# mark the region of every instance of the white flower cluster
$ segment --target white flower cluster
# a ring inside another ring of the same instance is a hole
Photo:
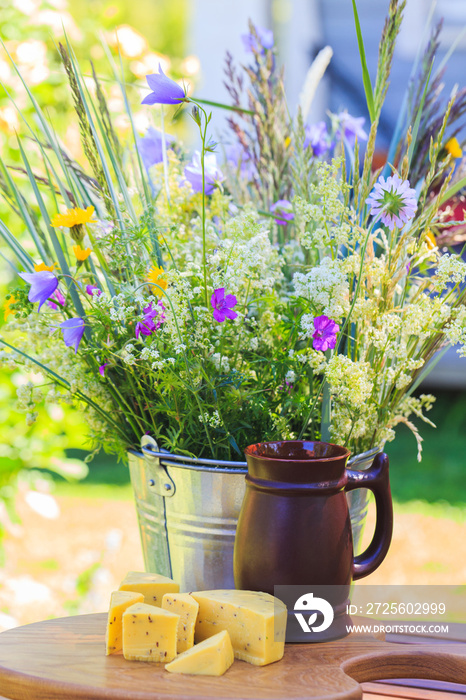
[[[230,372],[230,363],[228,358],[220,353],[214,353],[211,358],[214,365],[216,369],[226,374]]]
[[[224,287],[227,294],[232,294],[244,296],[244,290],[249,288],[250,293],[255,292],[271,292],[274,286],[278,286],[282,278],[281,265],[278,253],[270,241],[268,231],[250,214],[246,213],[234,218],[227,224],[224,237],[220,240],[216,249],[210,257],[208,262],[211,272],[212,284],[214,288]]]
[[[341,262],[325,256],[321,262],[310,270],[307,274],[295,273],[293,277],[294,290],[297,296],[305,298],[319,311],[318,315],[323,314],[334,320],[338,320],[349,312],[349,287],[347,275],[342,266]]]
[[[452,284],[455,285],[460,284],[465,280],[466,274],[466,263],[457,255],[444,254],[439,258],[436,276],[434,279],[434,287],[437,292],[441,292],[448,287],[447,286]]]

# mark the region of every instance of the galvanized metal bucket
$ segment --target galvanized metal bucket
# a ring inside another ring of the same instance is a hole
[[[141,452],[129,452],[129,463],[131,479],[134,490],[146,570],[169,576],[179,583],[182,591],[234,588],[233,573],[233,552],[236,526],[245,490],[246,463],[189,458],[159,450],[157,443],[149,435],[141,439]],[[369,494],[368,489],[358,489],[347,494],[352,525],[354,548],[358,554],[367,511]],[[363,470],[369,468],[380,449],[376,448],[349,459],[348,466],[352,469]]]

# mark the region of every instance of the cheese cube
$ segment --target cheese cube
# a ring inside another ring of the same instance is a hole
[[[166,610],[142,603],[138,603],[129,607],[123,614],[123,656],[128,660],[154,661],[163,663],[172,661],[176,657],[177,631],[179,616]]]
[[[179,592],[179,585],[169,578],[161,575],[147,572],[129,572],[120,585],[119,590],[134,591],[143,593],[144,597],[144,603],[156,606],[161,607],[163,595],[166,593],[172,593]]]
[[[174,594],[168,593],[163,596],[162,603],[162,608],[171,612],[178,614],[180,618],[178,625],[178,632],[177,653],[179,654],[191,648],[194,643],[194,635],[195,625],[199,608],[199,605],[192,596],[186,593],[176,593]]]
[[[142,593],[126,591],[114,591],[111,595],[106,632],[106,655],[116,652],[121,651],[122,647],[122,615],[128,607],[136,603],[145,601]]]
[[[287,617],[287,607],[278,599],[269,594],[260,592],[235,590],[215,590],[190,593],[199,604],[199,611],[195,631],[195,641],[199,642],[222,630],[228,630],[236,658],[261,666],[277,661],[283,657]]]
[[[166,670],[175,673],[202,675],[220,676],[224,674],[232,664],[234,660],[234,655],[229,633],[225,630],[203,641],[179,655],[170,663],[165,666]]]

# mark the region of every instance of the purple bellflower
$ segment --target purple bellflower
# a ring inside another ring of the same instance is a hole
[[[292,204],[287,200],[279,200],[270,206],[270,210],[275,216],[275,220],[278,225],[286,225],[290,221],[294,220],[294,215],[292,209]]]
[[[204,159],[205,189],[205,195],[211,195],[216,185],[225,179],[217,164],[216,155],[213,153],[206,153]],[[189,181],[195,193],[202,193],[202,170],[201,155],[199,151],[195,151],[192,160],[184,169],[184,174],[187,181]]]
[[[246,52],[251,53],[255,51],[263,54],[267,50],[274,48],[274,38],[273,31],[260,27],[255,27],[257,38],[251,33],[240,35]]]
[[[105,368],[110,364],[107,362],[100,366],[99,366],[98,370],[99,374],[103,377],[105,376]]]
[[[152,166],[163,161],[163,133],[151,126],[149,126],[143,138],[137,138],[137,146],[144,166],[147,171]],[[174,142],[174,138],[165,134],[165,139],[166,149],[170,148]]]
[[[368,136],[363,127],[365,120],[364,116],[357,118],[352,116],[346,112],[341,112],[337,115],[338,125],[335,135],[338,140],[345,139],[351,148],[353,148],[357,137],[358,142],[367,141]]]
[[[324,121],[321,121],[315,124],[307,125],[305,128],[305,135],[304,148],[311,147],[314,155],[319,157],[328,151],[333,145],[329,140],[329,136],[327,127]]]
[[[370,208],[371,213],[382,221],[391,231],[397,226],[401,228],[414,217],[417,207],[416,193],[414,189],[410,188],[410,184],[408,180],[402,180],[396,173],[386,179],[382,176],[380,176],[373,190],[366,201]]]
[[[85,323],[83,319],[79,317],[68,319],[61,323],[58,327],[62,329],[63,333],[63,339],[67,347],[74,346],[76,354],[83,335],[84,333]]]
[[[220,323],[224,322],[228,318],[233,320],[239,315],[231,309],[237,304],[237,300],[235,296],[231,294],[225,296],[225,288],[217,288],[214,292],[211,298],[211,304],[213,308],[213,316],[216,321]]]
[[[165,104],[176,105],[186,100],[186,93],[184,89],[174,81],[164,74],[160,64],[159,65],[159,73],[155,73],[146,75],[147,82],[152,92],[147,95],[142,101],[142,104],[150,105],[157,104]]]
[[[318,351],[324,351],[335,348],[336,342],[336,335],[340,329],[338,324],[327,316],[323,315],[314,318],[314,327],[315,331],[313,335],[313,348]]]
[[[44,302],[52,296],[58,287],[58,278],[50,271],[38,271],[40,272],[28,273],[19,273],[19,275],[23,280],[31,285],[28,296],[29,301],[33,303],[39,301],[39,311]]]

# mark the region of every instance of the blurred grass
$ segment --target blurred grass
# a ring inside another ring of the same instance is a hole
[[[466,392],[437,392],[437,400],[428,416],[439,427],[435,429],[425,424],[419,426],[424,439],[423,461],[417,463],[417,447],[413,436],[405,426],[400,426],[395,440],[385,446],[390,459],[390,476],[393,497],[400,511],[417,512],[434,516],[462,520],[466,518],[466,487],[465,468],[466,442]],[[58,475],[53,475],[56,485],[56,493],[78,497],[133,498],[128,468],[123,462],[117,463],[115,458],[103,454],[97,456],[84,480],[75,484],[67,484]],[[78,450],[67,450],[68,456],[84,458],[85,453]]]

